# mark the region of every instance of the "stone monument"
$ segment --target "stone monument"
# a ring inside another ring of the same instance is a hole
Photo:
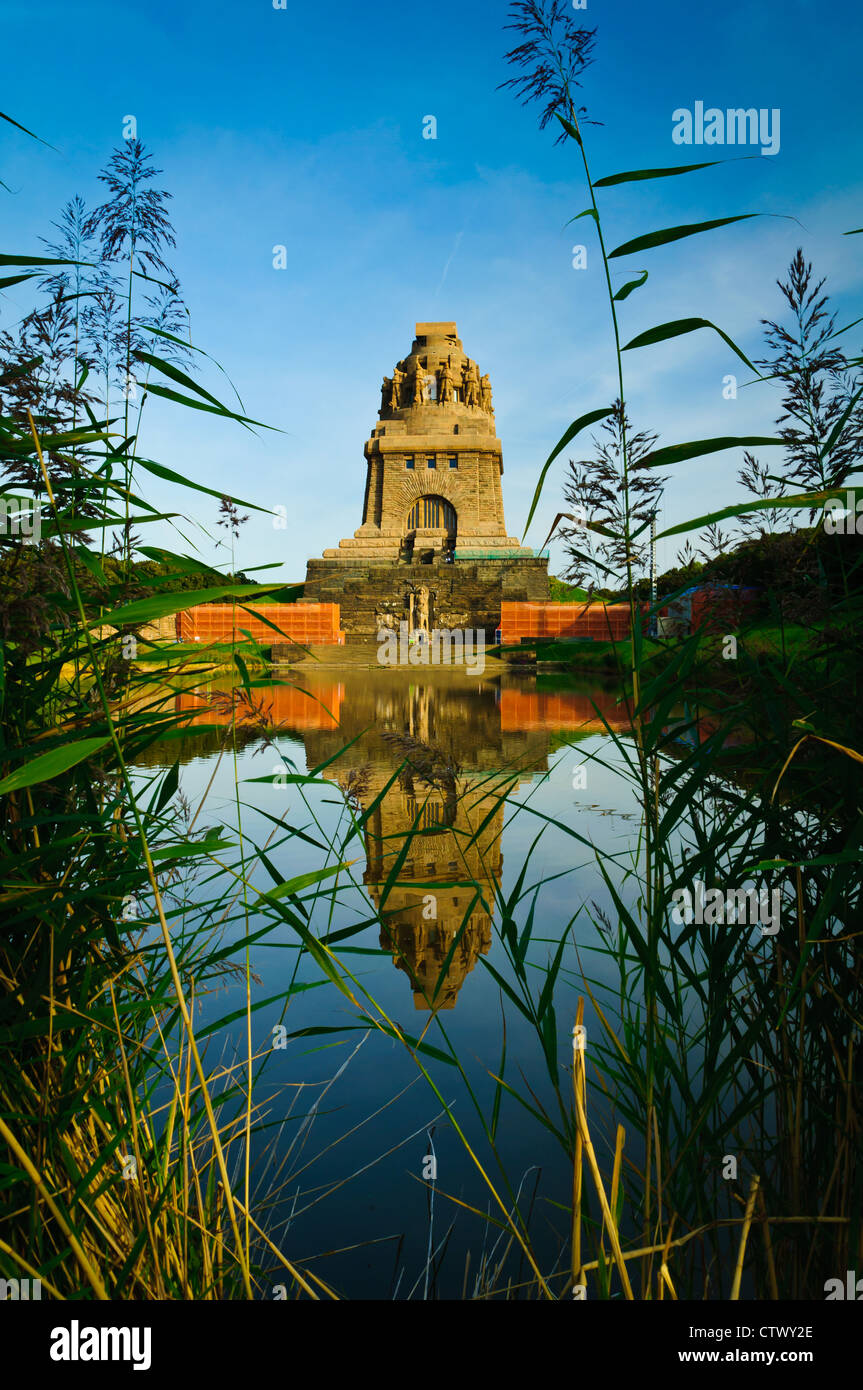
[[[444,619],[467,616],[467,626],[482,627],[491,642],[499,616],[501,598],[540,600],[548,598],[547,562],[506,533],[501,485],[503,471],[502,450],[495,428],[490,378],[464,351],[454,322],[417,323],[410,353],[383,378],[379,416],[364,450],[367,465],[362,523],[355,533],[307,564],[306,601],[338,601],[348,642],[373,638],[380,626],[396,626],[401,618],[425,629],[461,625]],[[429,595],[421,607],[409,597],[421,588]],[[412,573],[420,565],[434,567],[433,576]]]

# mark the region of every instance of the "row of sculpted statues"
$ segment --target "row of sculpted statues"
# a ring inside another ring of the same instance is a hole
[[[488,413],[493,413],[490,379],[488,374],[480,376],[477,364],[468,359],[462,364],[458,380],[450,356],[436,372],[431,371],[418,360],[411,374],[403,370],[403,364],[397,364],[391,378],[384,376],[382,386],[381,411],[394,410],[407,406],[426,403],[430,400],[429,385],[430,379],[435,379],[437,386],[437,401],[441,404],[453,403],[457,398],[464,404],[482,409]]]

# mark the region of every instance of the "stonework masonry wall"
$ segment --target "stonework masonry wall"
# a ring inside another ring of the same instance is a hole
[[[348,644],[375,639],[381,627],[397,630],[400,622],[409,622],[411,592],[427,589],[429,598],[429,629],[483,629],[487,641],[492,644],[505,600],[541,600],[548,596],[547,560],[534,557],[523,557],[515,559],[485,559],[478,563],[456,561],[451,564],[424,565],[420,564],[360,565],[334,561],[309,561],[304,601],[339,601],[342,625]]]
[[[382,538],[404,537],[411,502],[424,495],[442,496],[452,503],[457,513],[459,537],[495,538],[500,543],[506,541],[500,480],[501,467],[499,446],[494,449],[466,448],[464,437],[442,443],[438,435],[417,435],[395,441],[375,439],[366,447],[370,473],[366,511],[358,538],[367,543],[378,529]],[[413,459],[413,468],[407,468],[404,461],[409,457]],[[450,459],[457,460],[457,468],[450,467]]]

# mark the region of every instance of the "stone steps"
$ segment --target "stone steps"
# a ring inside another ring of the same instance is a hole
[[[285,660],[277,660],[275,650],[273,666],[305,671],[323,669],[403,670],[412,674],[414,680],[418,672],[428,673],[435,670],[462,669],[463,663],[422,664],[415,666],[384,667],[377,661],[378,643],[365,640],[341,645],[320,645],[308,647],[306,655],[294,648]],[[503,669],[503,662],[486,654],[485,659],[486,669]]]

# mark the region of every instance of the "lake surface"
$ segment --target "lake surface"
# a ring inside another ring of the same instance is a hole
[[[593,920],[611,904],[592,849],[567,833],[573,829],[605,856],[626,856],[638,827],[638,809],[623,767],[629,722],[615,690],[565,676],[473,675],[463,668],[375,669],[302,667],[243,692],[213,681],[175,699],[191,715],[187,738],[157,744],[136,773],[143,778],[180,757],[180,791],[197,817],[194,830],[217,824],[233,827],[235,846],[178,875],[171,889],[176,903],[209,904],[207,923],[229,943],[264,925],[251,892],[246,906],[235,872],[241,842],[252,885],[263,893],[282,881],[349,861],[349,867],[300,892],[314,936],[327,938],[368,1011],[461,1060],[477,1104],[491,1117],[506,1021],[506,1078],[549,1103],[548,1073],[537,1035],[504,994],[489,967],[512,979],[500,932],[507,902],[523,874],[519,904],[511,911],[519,932],[533,910],[533,933],[526,960],[537,977],[567,936],[554,1004],[562,1059],[567,1060],[583,971],[596,987],[615,984]],[[344,1297],[458,1297],[475,1292],[475,1281],[525,1278],[515,1252],[494,1269],[508,1242],[460,1202],[496,1214],[493,1199],[426,1079],[403,1044],[363,1025],[356,1006],[327,981],[286,922],[252,945],[252,1042],[260,1059],[254,1098],[267,1125],[256,1142],[254,1184],[270,1205],[266,1225],[288,1258],[314,1270]],[[495,1134],[499,1153],[523,1204],[544,1272],[552,1268],[568,1237],[568,1213],[572,1167],[552,1134],[504,1093]],[[209,1064],[243,1062],[246,1047],[245,982],[228,974],[221,989],[196,1001],[197,1031],[238,1012],[207,1039]],[[466,1084],[456,1068],[430,1056],[422,1062],[502,1196],[505,1190]],[[602,1165],[610,1158],[611,1116],[596,1109],[594,1138]],[[177,908],[171,927],[180,942],[186,919]],[[312,786],[288,779],[321,768]],[[594,1019],[586,998],[588,1034]]]

